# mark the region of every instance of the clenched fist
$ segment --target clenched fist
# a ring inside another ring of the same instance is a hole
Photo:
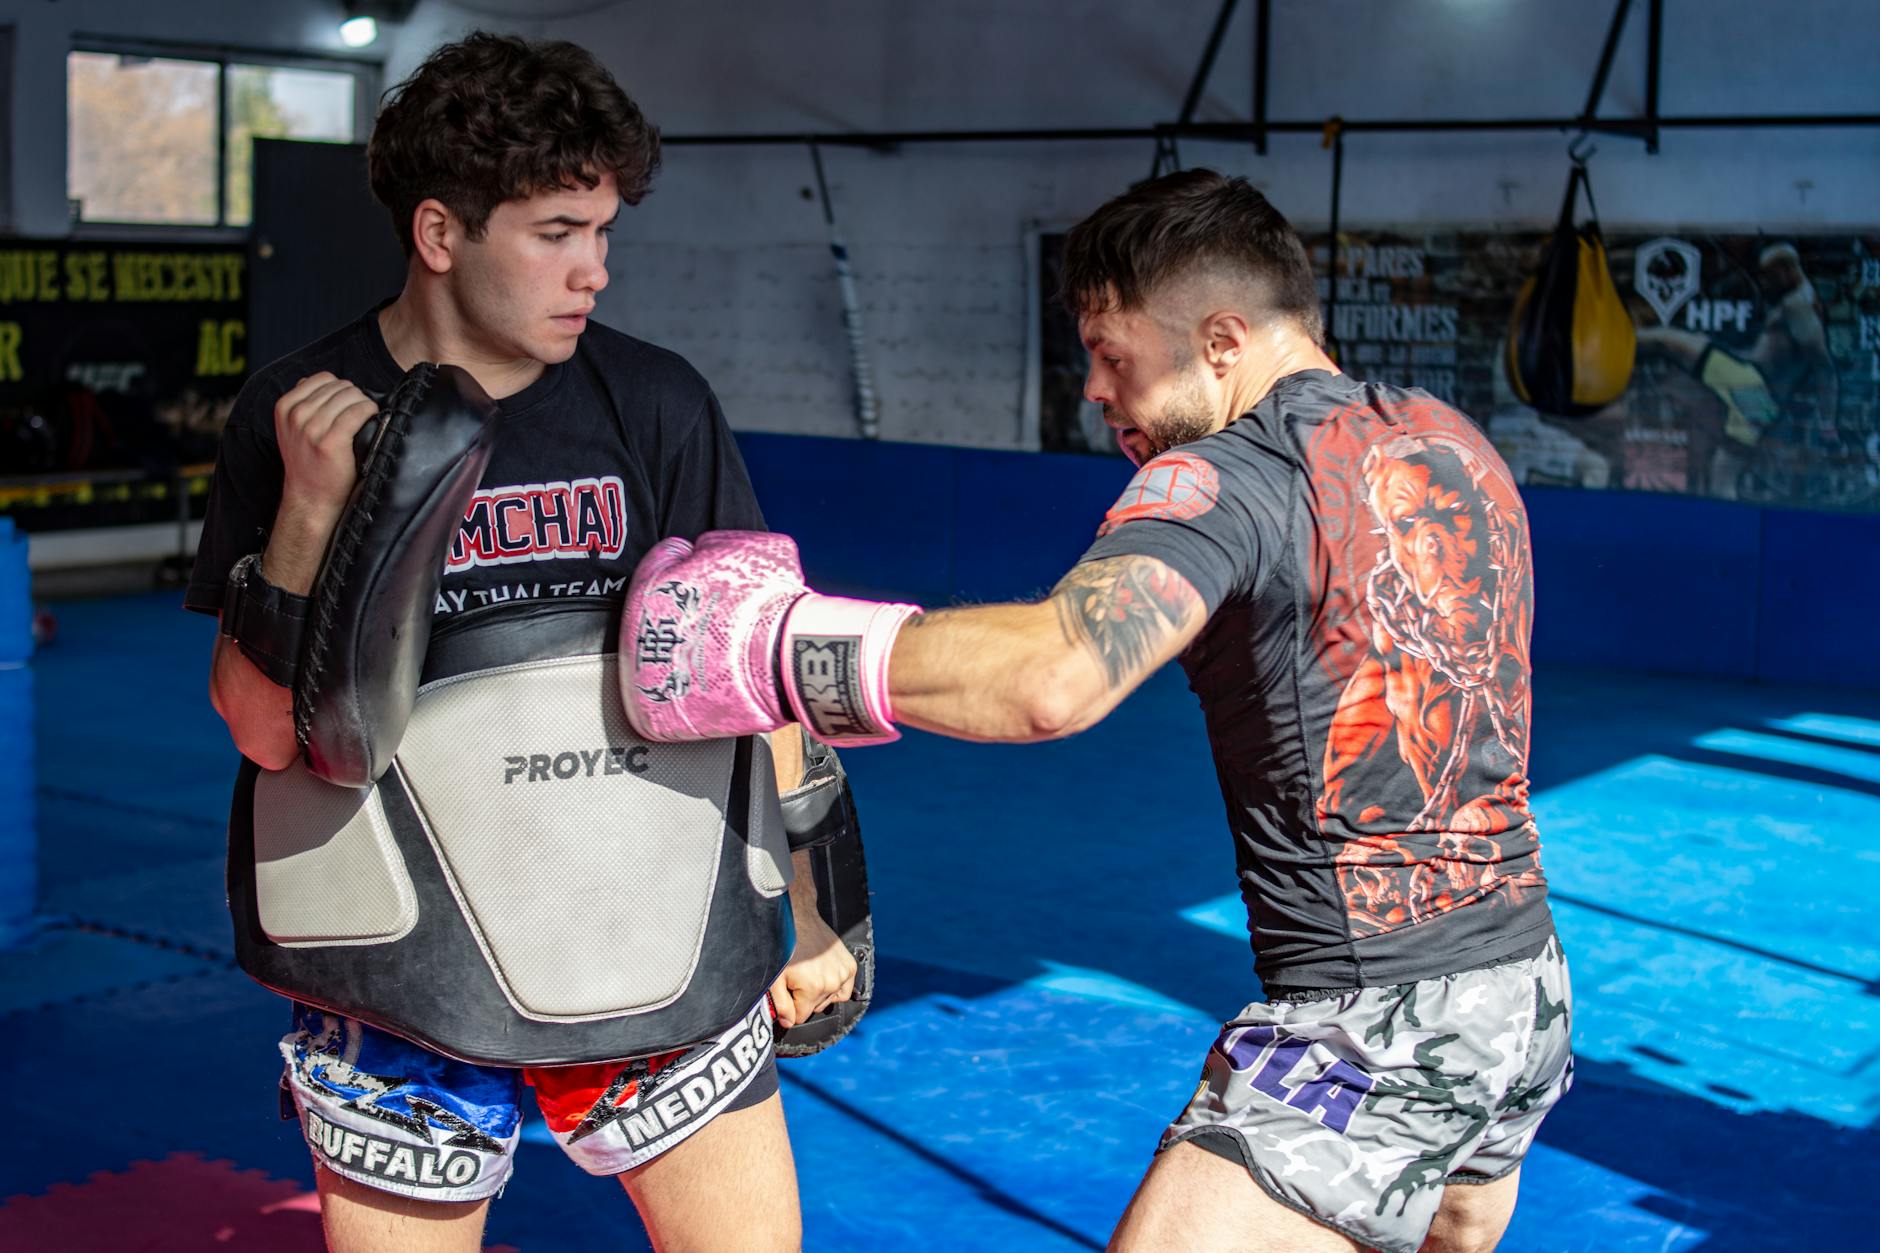
[[[274,410],[276,437],[284,468],[283,507],[317,517],[338,518],[358,477],[353,438],[378,411],[379,404],[354,384],[322,371],[302,379],[278,400]]]

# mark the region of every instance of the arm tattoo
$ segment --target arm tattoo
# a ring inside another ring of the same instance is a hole
[[[1202,602],[1187,582],[1159,561],[1139,556],[1123,556],[1092,561],[1075,566],[1054,589],[1050,598],[1067,642],[1087,647],[1101,663],[1112,689],[1131,683],[1155,659],[1165,640],[1182,627]]]

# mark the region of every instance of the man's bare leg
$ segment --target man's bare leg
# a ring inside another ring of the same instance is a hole
[[[316,1164],[316,1184],[321,1204],[322,1221],[329,1253],[479,1253],[489,1202],[444,1202],[416,1200],[360,1184]]]
[[[647,1165],[620,1176],[637,1209],[658,1253],[713,1253],[734,1248],[741,1253],[797,1253],[801,1246],[801,1218],[794,1164],[779,1094],[754,1106],[716,1116],[700,1131]]]
[[[1111,1253],[1192,1253],[1196,1250],[1224,1253],[1351,1253],[1362,1246],[1272,1199],[1241,1165],[1189,1143],[1180,1143],[1158,1155],[1110,1239]]]
[[[1518,1168],[1506,1176],[1484,1184],[1451,1184],[1445,1188],[1441,1205],[1419,1253],[1489,1253],[1495,1248],[1509,1223],[1516,1204],[1520,1172]]]

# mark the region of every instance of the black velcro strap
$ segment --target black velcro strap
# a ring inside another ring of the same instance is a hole
[[[290,689],[295,683],[303,647],[305,624],[311,601],[267,584],[261,574],[258,554],[241,559],[231,573],[231,596],[221,615],[220,628],[259,671],[273,683]]]
[[[423,363],[413,368],[382,404],[358,480],[314,583],[307,640],[294,690],[295,730],[310,770],[333,784],[357,788],[368,786],[388,768],[416,699],[437,593],[449,550],[488,460],[500,410],[466,370]]]

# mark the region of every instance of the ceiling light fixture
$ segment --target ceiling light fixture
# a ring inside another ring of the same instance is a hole
[[[378,37],[378,28],[376,20],[368,15],[345,20],[339,27],[340,40],[347,48],[362,48],[371,45]]]

